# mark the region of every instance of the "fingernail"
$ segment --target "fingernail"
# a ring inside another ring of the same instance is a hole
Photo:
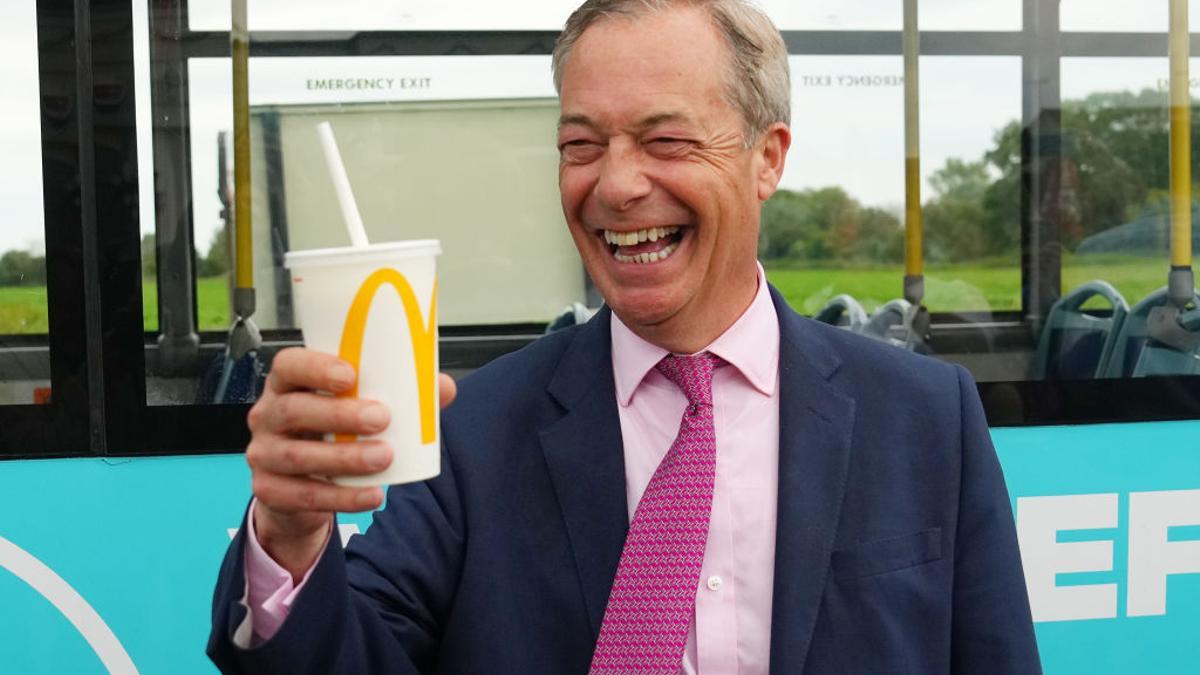
[[[343,390],[351,386],[355,380],[356,374],[353,368],[347,365],[339,364],[330,368],[328,372],[328,378],[333,386],[340,390]]]
[[[372,429],[382,429],[387,425],[390,418],[390,414],[387,408],[382,405],[377,403],[373,403],[360,412],[360,422],[366,427]]]
[[[392,459],[392,452],[390,448],[384,445],[371,445],[366,448],[363,453],[363,457],[366,464],[372,468],[381,469],[386,468],[390,463]]]
[[[370,489],[360,492],[355,499],[360,508],[372,508],[376,506],[380,503],[379,495],[377,489]]]

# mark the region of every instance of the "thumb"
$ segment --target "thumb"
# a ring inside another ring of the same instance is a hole
[[[443,409],[450,405],[456,397],[457,393],[457,386],[454,380],[448,375],[444,373],[439,373],[439,391],[440,405]]]

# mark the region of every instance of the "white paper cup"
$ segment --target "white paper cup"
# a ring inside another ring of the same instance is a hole
[[[335,476],[330,479],[341,485],[372,486],[411,482],[434,477],[440,472],[438,377],[438,334],[436,320],[436,257],[442,251],[437,240],[419,240],[340,248],[290,252],[284,258],[292,277],[295,307],[307,347],[336,355],[354,365],[358,373],[357,389],[342,395],[380,401],[391,410],[391,421],[385,432],[367,438],[384,440],[393,450],[394,458],[387,470],[364,476]],[[339,435],[335,441],[354,441],[357,437]]]

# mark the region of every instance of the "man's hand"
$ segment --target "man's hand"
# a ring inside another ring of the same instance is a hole
[[[258,540],[271,557],[291,573],[298,583],[321,552],[333,522],[332,513],[372,510],[381,506],[384,494],[380,487],[359,488],[335,485],[319,477],[330,475],[357,475],[375,473],[389,466],[393,450],[380,440],[337,443],[322,440],[326,434],[341,433],[363,436],[378,433],[388,426],[390,414],[387,408],[378,402],[324,395],[344,393],[354,385],[355,372],[349,364],[331,355],[302,348],[289,348],[276,354],[264,393],[248,414],[248,424],[252,437],[245,454],[252,473],[252,489],[257,499],[254,517]],[[450,377],[441,373],[439,383],[441,406],[445,407],[455,398],[456,386]]]

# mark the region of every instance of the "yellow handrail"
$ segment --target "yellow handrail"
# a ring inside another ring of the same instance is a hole
[[[905,140],[905,185],[906,205],[905,238],[906,245],[905,268],[907,276],[918,277],[923,274],[923,242],[921,200],[919,97],[919,66],[920,38],[918,29],[917,0],[904,0],[903,47],[904,72]]]
[[[1190,118],[1191,114],[1189,63],[1190,40],[1188,22],[1188,0],[1171,0],[1169,44],[1170,64],[1170,149],[1171,235],[1171,265],[1175,268],[1192,267],[1192,199]]]
[[[254,286],[253,276],[250,162],[250,134],[248,92],[248,71],[249,37],[247,18],[247,0],[231,0],[232,29],[230,34],[233,68],[234,187],[235,191],[235,287],[246,289]]]

